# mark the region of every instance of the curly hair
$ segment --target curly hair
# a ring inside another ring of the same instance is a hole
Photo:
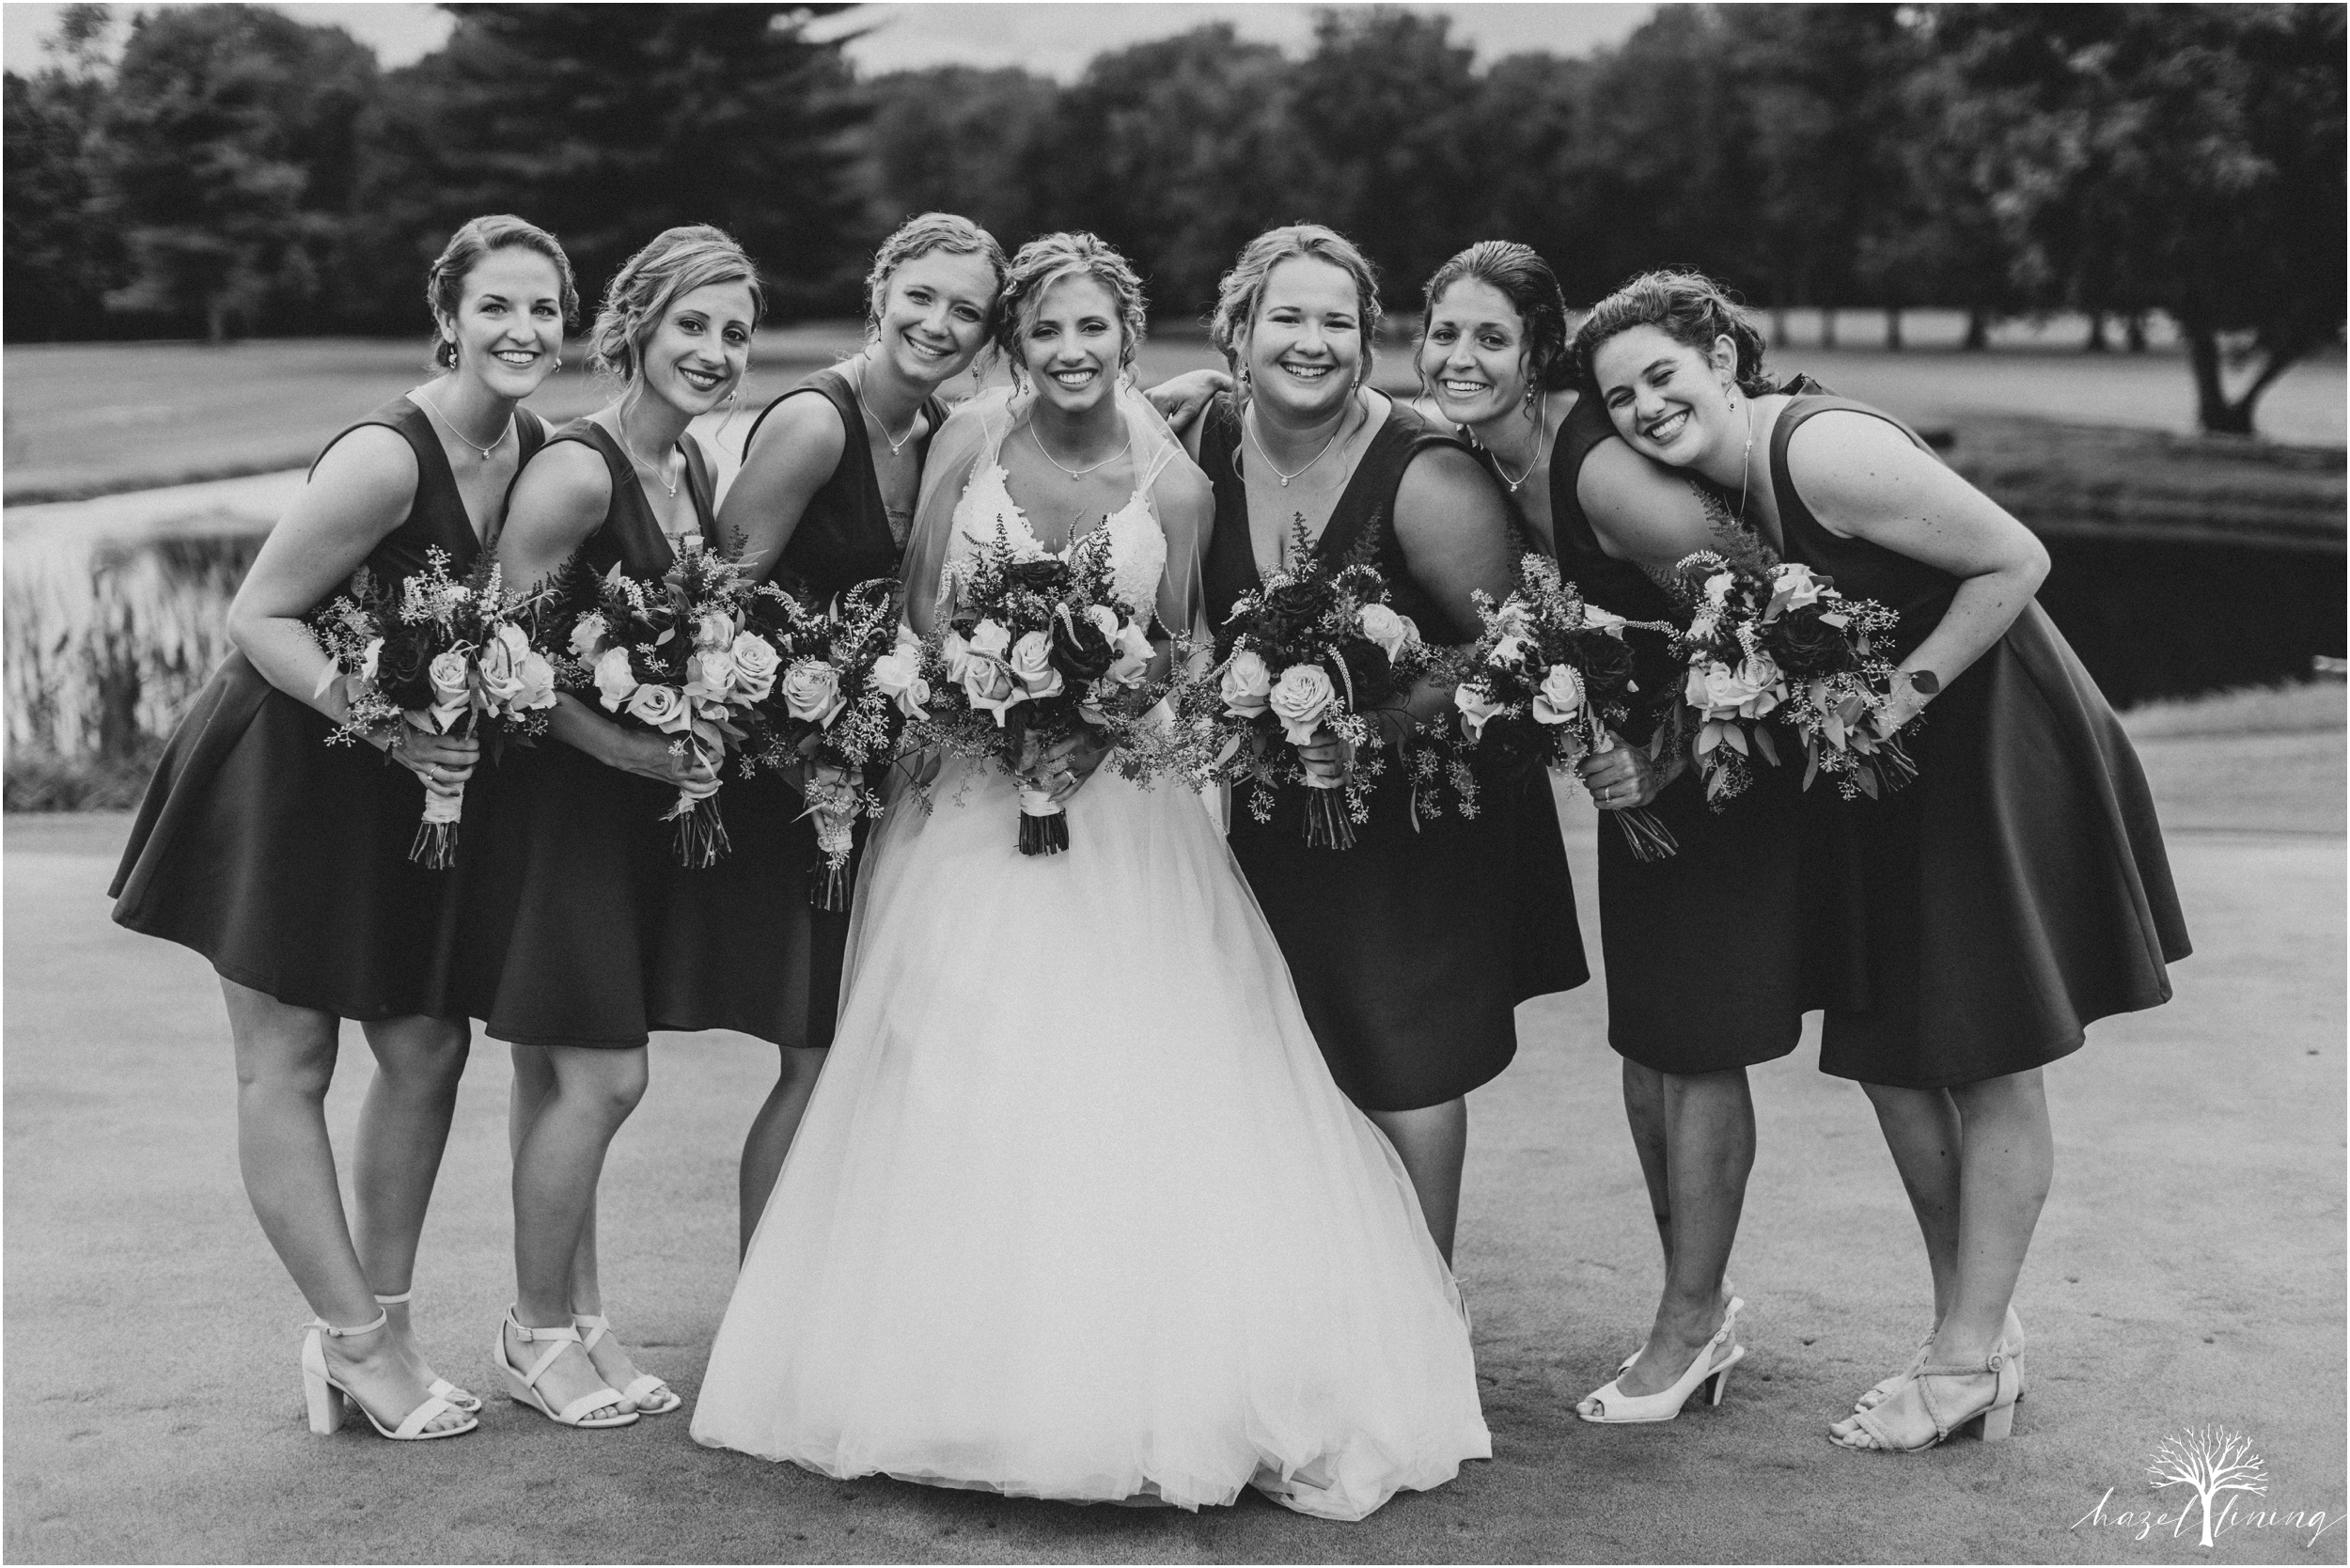
[[[1087,275],[1102,285],[1116,301],[1122,336],[1120,368],[1130,369],[1146,331],[1146,305],[1140,279],[1124,257],[1098,238],[1088,232],[1057,232],[1025,243],[1011,261],[1004,282],[995,330],[998,348],[1017,366],[1020,362],[1019,338],[1051,285],[1066,277]]]
[[[1271,228],[1249,242],[1219,282],[1218,300],[1209,324],[1211,340],[1237,374],[1241,341],[1257,315],[1271,271],[1282,261],[1299,259],[1319,259],[1345,270],[1355,285],[1362,329],[1365,379],[1373,366],[1375,335],[1383,315],[1375,269],[1356,246],[1335,230],[1319,224],[1298,224]]]
[[[552,234],[512,214],[491,214],[474,218],[456,230],[429,270],[426,284],[426,301],[437,319],[455,317],[462,301],[464,281],[475,267],[493,253],[505,248],[525,248],[545,256],[558,274],[561,320],[567,328],[577,321],[578,298],[573,270],[566,253]],[[453,370],[458,363],[456,343],[436,331],[431,363],[435,369]]]
[[[640,349],[676,300],[698,289],[715,284],[743,283],[748,287],[753,304],[753,325],[763,315],[764,296],[755,264],[729,235],[713,226],[697,225],[667,228],[629,259],[610,282],[589,337],[590,366],[631,381],[640,369]]]
[[[902,264],[939,250],[955,255],[977,255],[985,259],[994,274],[999,297],[1004,287],[1009,265],[1002,246],[991,233],[964,216],[932,211],[908,220],[887,237],[876,252],[866,281],[868,306],[866,326],[869,337],[877,333],[889,280]]]
[[[1445,291],[1463,279],[1482,282],[1502,294],[1517,311],[1523,324],[1528,386],[1541,391],[1563,390],[1574,382],[1564,295],[1552,269],[1532,247],[1511,242],[1493,240],[1475,243],[1444,262],[1425,284],[1421,343],[1425,346],[1429,319]]]
[[[1574,373],[1586,391],[1599,393],[1593,359],[1600,348],[1614,337],[1639,325],[1654,326],[1684,346],[1708,355],[1718,338],[1727,336],[1735,346],[1735,384],[1749,396],[1764,396],[1774,390],[1762,366],[1765,345],[1761,333],[1722,286],[1695,271],[1658,270],[1640,274],[1596,304],[1578,327],[1572,347]]]

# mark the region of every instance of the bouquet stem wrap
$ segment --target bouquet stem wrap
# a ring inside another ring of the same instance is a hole
[[[1615,820],[1636,861],[1645,864],[1668,857],[1678,852],[1677,840],[1663,821],[1649,807],[1608,811]],[[1616,741],[1606,726],[1592,722],[1590,747],[1595,753],[1603,754],[1615,748]]]
[[[1344,779],[1327,778],[1309,774],[1305,780],[1309,792],[1306,801],[1305,841],[1310,847],[1342,850],[1353,848],[1355,839],[1343,794]]]
[[[1065,808],[1054,801],[1049,792],[1025,785],[1017,792],[1021,815],[1018,847],[1023,855],[1055,855],[1067,851],[1070,844]]]
[[[815,822],[820,858],[811,870],[810,902],[814,908],[830,913],[843,913],[850,907],[851,883],[850,866],[854,844],[854,829],[860,811],[853,795],[845,805],[831,798],[813,797],[807,813]]]
[[[716,792],[697,796],[682,790],[673,808],[665,816],[676,823],[675,846],[680,864],[687,870],[707,870],[730,852],[730,842],[722,821]]]
[[[443,870],[450,869],[455,862],[462,808],[463,793],[462,785],[454,793],[446,794],[427,792],[423,815],[408,858],[427,870]]]

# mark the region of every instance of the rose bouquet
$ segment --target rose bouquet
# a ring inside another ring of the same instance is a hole
[[[1586,754],[1609,751],[1617,743],[1613,729],[1628,724],[1637,685],[1624,633],[1631,628],[1670,634],[1673,628],[1662,622],[1633,622],[1587,604],[1546,554],[1528,554],[1520,563],[1518,588],[1497,607],[1482,592],[1474,596],[1484,630],[1469,658],[1469,672],[1458,685],[1444,738],[1455,753],[1488,752],[1565,772]],[[1672,855],[1679,846],[1655,813],[1642,808],[1612,813],[1636,858],[1647,862]],[[1456,762],[1450,772],[1466,811],[1474,811],[1476,782],[1465,764]]]
[[[1235,601],[1211,668],[1181,683],[1178,713],[1207,744],[1206,781],[1250,787],[1247,808],[1257,822],[1270,822],[1278,785],[1292,782],[1308,788],[1304,836],[1309,845],[1345,850],[1355,843],[1354,825],[1367,823],[1374,781],[1385,770],[1385,741],[1374,712],[1400,705],[1407,689],[1434,662],[1415,623],[1389,605],[1387,584],[1365,557],[1334,564],[1318,556],[1300,518],[1296,523],[1291,566],[1266,578],[1260,588]],[[1294,751],[1325,730],[1352,746],[1356,764],[1344,779],[1323,779],[1306,769]]]
[[[776,648],[744,623],[755,590],[736,561],[724,554],[688,546],[661,580],[630,577],[616,565],[571,595],[575,609],[552,628],[564,651],[556,666],[562,685],[593,698],[622,725],[668,738],[671,753],[716,762],[748,738],[744,717],[770,696],[780,670]],[[675,821],[679,862],[691,869],[708,868],[728,853],[729,847],[714,792],[697,795],[682,789],[665,820]]]
[[[896,583],[886,578],[854,585],[823,609],[766,588],[752,598],[750,624],[781,656],[781,672],[770,696],[756,710],[755,740],[744,752],[744,772],[818,763],[847,780],[811,776],[803,792],[815,823],[821,857],[811,883],[810,901],[818,908],[839,913],[848,907],[855,823],[881,814],[882,797],[868,782],[871,770],[899,757],[906,726],[923,713],[931,690],[921,672],[921,644],[900,621]]]
[[[1057,854],[1070,847],[1064,809],[1030,774],[1041,754],[1065,741],[1090,732],[1110,748],[1105,765],[1140,783],[1163,770],[1165,747],[1144,721],[1167,688],[1149,673],[1154,651],[1148,636],[1149,611],[1138,615],[1115,592],[1108,529],[1094,528],[1061,556],[1014,547],[1002,528],[960,574],[955,611],[924,647],[920,676],[931,691],[924,716],[915,728],[918,741],[976,760],[994,759],[1021,781],[1019,848],[1024,855]]]
[[[447,553],[431,547],[425,571],[386,586],[364,566],[353,572],[346,592],[311,616],[306,625],[331,660],[316,690],[322,697],[338,680],[345,684],[349,714],[327,741],[349,745],[395,733],[403,722],[439,734],[481,734],[494,745],[503,736],[541,734],[556,693],[552,663],[533,648],[524,623],[538,601],[506,591],[496,563],[484,559],[462,582],[450,577]],[[462,787],[448,795],[428,792],[410,859],[433,870],[454,864],[462,810]]]
[[[1879,735],[1874,720],[1889,704],[1896,667],[1875,649],[1898,620],[1897,613],[1874,601],[1848,599],[1801,563],[1778,561],[1765,554],[1736,563],[1710,550],[1684,557],[1675,569],[1694,615],[1682,639],[1687,668],[1684,701],[1700,719],[1695,749],[1709,802],[1718,810],[1748,786],[1754,755],[1776,766],[1780,760],[1771,729],[1782,725],[1801,743],[1806,755],[1805,789],[1823,772],[1834,777],[1843,797],[1876,796],[1910,781],[1917,770],[1895,736]]]

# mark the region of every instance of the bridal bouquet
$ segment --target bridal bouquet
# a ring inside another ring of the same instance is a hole
[[[600,578],[590,578],[569,596],[575,609],[552,629],[564,652],[556,665],[561,684],[594,699],[622,725],[668,738],[671,754],[717,761],[746,740],[745,717],[772,693],[781,663],[776,648],[744,624],[754,589],[734,559],[689,541],[671,568],[660,580],[631,577],[617,563]],[[682,866],[699,870],[716,863],[729,849],[715,792],[698,796],[682,790],[664,819],[676,822],[676,850]]]
[[[1308,788],[1304,837],[1309,845],[1345,850],[1355,843],[1354,826],[1367,823],[1374,779],[1385,771],[1385,742],[1374,711],[1400,705],[1407,689],[1434,662],[1414,622],[1389,606],[1387,584],[1366,557],[1332,564],[1318,556],[1300,518],[1296,523],[1290,565],[1235,602],[1210,669],[1180,684],[1178,714],[1208,743],[1205,781],[1252,787],[1246,806],[1255,821],[1270,822],[1277,786],[1292,782]],[[1319,778],[1306,769],[1294,751],[1325,730],[1352,745],[1356,765],[1345,779]]]
[[[867,782],[871,769],[898,759],[908,722],[921,716],[932,693],[921,672],[921,643],[900,620],[896,583],[885,577],[854,585],[821,609],[764,585],[749,601],[749,628],[777,651],[781,671],[767,698],[754,708],[754,736],[741,762],[744,773],[800,764],[821,764],[846,780],[811,777],[803,791],[816,825],[820,857],[810,886],[810,903],[833,913],[848,909],[855,823],[882,814],[882,796]]]
[[[914,727],[918,741],[974,760],[995,760],[1021,781],[1019,850],[1026,855],[1058,854],[1070,847],[1064,809],[1031,774],[1040,756],[1056,745],[1089,731],[1108,744],[1105,764],[1138,783],[1164,770],[1164,746],[1144,719],[1167,688],[1149,676],[1153,654],[1146,624],[1114,591],[1110,530],[1097,527],[1073,542],[1064,557],[1015,546],[1001,527],[960,575],[955,610],[924,647],[918,676],[931,689],[923,718]]]
[[[346,592],[314,614],[306,624],[332,662],[316,689],[321,697],[339,680],[346,687],[348,716],[327,740],[347,745],[393,733],[404,722],[442,735],[481,734],[492,745],[507,734],[528,737],[543,733],[556,693],[553,665],[533,647],[524,624],[538,600],[505,590],[498,566],[486,558],[462,581],[451,578],[447,553],[431,547],[425,571],[385,586],[364,565],[352,574]],[[462,787],[450,795],[429,792],[410,859],[431,870],[446,870],[454,863],[462,811]]]
[[[1895,736],[1879,736],[1873,720],[1890,702],[1896,666],[1874,650],[1898,620],[1897,613],[1874,601],[1847,599],[1805,565],[1762,557],[1737,563],[1711,550],[1685,557],[1674,570],[1695,612],[1682,641],[1687,668],[1684,700],[1700,721],[1695,749],[1709,802],[1718,810],[1749,785],[1754,754],[1776,766],[1780,761],[1771,726],[1783,726],[1802,744],[1807,760],[1805,789],[1823,772],[1834,778],[1843,798],[1876,797],[1913,779],[1917,770]]]
[[[1631,628],[1671,634],[1665,622],[1632,622],[1586,603],[1547,555],[1529,553],[1520,562],[1518,588],[1497,607],[1482,592],[1473,596],[1484,629],[1469,659],[1469,672],[1454,690],[1454,708],[1442,735],[1455,754],[1482,751],[1566,772],[1585,754],[1609,751],[1617,743],[1613,729],[1628,724],[1636,683],[1624,633]],[[1679,846],[1656,814],[1641,808],[1612,812],[1635,857],[1646,863],[1671,855]],[[1466,765],[1456,764],[1449,772],[1466,812],[1474,812],[1476,783]]]

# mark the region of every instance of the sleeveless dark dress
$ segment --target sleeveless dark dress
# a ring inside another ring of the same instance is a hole
[[[1829,899],[1826,919],[1845,982],[1863,1003],[1827,1011],[1821,1065],[1826,1073],[1869,1083],[1922,1090],[1964,1085],[2039,1067],[2078,1049],[2090,1021],[2161,1004],[2172,995],[2165,966],[2191,951],[2150,794],[2133,747],[2087,671],[2035,601],[1987,652],[1941,690],[1910,748],[1920,776],[1889,798],[1844,802],[1820,788],[1808,805]],[[1960,579],[1868,541],[1834,536],[1810,512],[1790,476],[1788,442],[1806,420],[1828,410],[1854,410],[1900,425],[1888,414],[1799,384],[1770,437],[1769,465],[1789,557],[1808,564],[1849,595],[1876,599],[1901,613],[1892,657],[1902,659],[1930,634],[1950,603]]]
[[[1348,851],[1310,848],[1302,839],[1304,788],[1285,788],[1270,823],[1260,823],[1235,800],[1229,840],[1289,964],[1304,1011],[1339,1087],[1365,1110],[1398,1111],[1445,1103],[1492,1080],[1516,1052],[1513,1006],[1531,996],[1572,988],[1589,979],[1556,808],[1545,776],[1486,784],[1480,815],[1466,821],[1453,810],[1413,828],[1402,771],[1391,766],[1373,792],[1370,821]],[[1389,521],[1397,485],[1414,457],[1452,441],[1398,402],[1363,454],[1316,546],[1324,557],[1341,557],[1369,537],[1399,613],[1412,617],[1430,639],[1466,640],[1479,629],[1456,626],[1411,575]],[[1258,586],[1243,481],[1234,463],[1241,429],[1232,400],[1220,396],[1203,416],[1200,461],[1214,486],[1217,511],[1202,571],[1211,624],[1220,632],[1237,597]]]
[[[426,799],[420,780],[369,745],[326,745],[335,726],[300,699],[274,688],[241,651],[225,660],[177,727],[146,792],[110,891],[117,923],[199,951],[224,978],[290,1004],[364,1022],[415,1015],[463,1017],[465,1009],[452,994],[452,956],[464,888],[482,857],[495,782],[478,767],[468,783],[456,868],[428,871],[408,859]],[[403,395],[336,435],[320,455],[355,429],[379,425],[400,433],[416,456],[418,484],[407,515],[366,557],[377,578],[396,580],[425,570],[430,547],[447,552],[452,575],[470,570],[482,547],[429,415]],[[542,422],[520,410],[514,420],[525,461],[546,438]]]
[[[1783,1057],[1796,1048],[1807,1006],[1818,1007],[1806,984],[1805,922],[1792,917],[1805,900],[1800,773],[1760,764],[1748,790],[1723,813],[1712,811],[1694,766],[1664,790],[1651,807],[1680,844],[1677,854],[1647,864],[1636,859],[1606,811],[1598,826],[1599,900],[1611,1045],[1622,1056],[1653,1071],[1684,1075],[1740,1069]],[[1588,455],[1616,433],[1604,410],[1585,396],[1558,432],[1550,475],[1553,534],[1559,569],[1596,605],[1633,619],[1685,620],[1665,590],[1634,563],[1606,555],[1580,504],[1575,485]],[[1677,700],[1679,668],[1663,638],[1635,633],[1635,676],[1644,698]]]
[[[494,833],[460,943],[463,997],[493,1037],[519,1043],[628,1049],[645,1044],[650,1030],[733,1029],[777,1043],[798,1043],[804,1032],[809,973],[802,864],[789,828],[798,802],[776,779],[728,777],[717,799],[732,849],[713,867],[692,870],[677,864],[667,812],[677,796],[673,786],[610,767],[552,738],[505,751]],[[605,519],[578,552],[588,568],[657,579],[676,559],[619,444],[603,427],[585,417],[559,429],[546,444],[582,443],[605,459],[613,494]],[[688,483],[704,537],[713,534],[711,476],[697,447],[687,440]]]

